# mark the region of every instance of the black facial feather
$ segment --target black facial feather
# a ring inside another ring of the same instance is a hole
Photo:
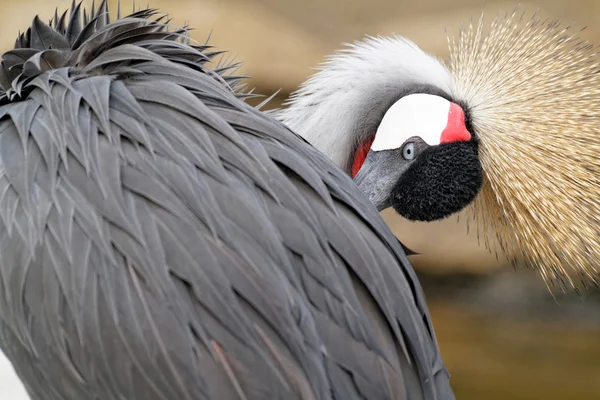
[[[409,220],[432,221],[444,218],[461,210],[472,202],[481,189],[483,180],[482,169],[478,156],[478,146],[476,140],[467,142],[454,142],[428,148],[419,156],[399,179],[391,192],[391,205],[398,213]]]

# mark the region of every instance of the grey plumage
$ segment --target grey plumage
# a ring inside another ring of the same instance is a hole
[[[212,71],[207,64],[217,53],[204,46],[190,45],[185,28],[168,32],[168,25],[150,9],[110,22],[104,1],[97,10],[80,18],[80,5],[74,4],[69,17],[55,15],[51,28],[36,17],[31,28],[17,40],[16,49],[5,54],[0,71],[0,342],[33,400],[350,399],[453,399],[419,283],[401,247],[373,207],[345,173],[291,131],[243,102],[237,77],[229,75],[231,64]]]

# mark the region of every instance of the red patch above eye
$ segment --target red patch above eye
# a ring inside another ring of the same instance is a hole
[[[454,103],[450,103],[450,108],[448,114],[448,121],[446,127],[441,135],[440,143],[447,143],[459,141],[469,141],[472,137],[465,124],[465,117],[464,112],[461,107]]]
[[[357,175],[365,160],[372,144],[376,136],[371,136],[360,144],[355,154],[352,169],[352,179]]]

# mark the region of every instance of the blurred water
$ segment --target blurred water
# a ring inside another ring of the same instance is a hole
[[[447,301],[436,301],[429,304],[444,361],[451,374],[451,383],[457,399],[464,400],[484,399],[489,400],[591,400],[600,399],[600,327],[558,320],[553,321],[499,316],[459,306]]]

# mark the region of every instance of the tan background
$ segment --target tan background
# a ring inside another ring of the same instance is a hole
[[[422,276],[444,358],[453,375],[452,381],[459,399],[600,399],[600,326],[594,294],[587,295],[585,303],[571,296],[558,296],[559,306],[551,298],[537,279],[522,271],[516,272],[478,246],[475,236],[467,236],[465,227],[452,218],[438,223],[412,224],[402,220],[387,211],[383,214],[395,232],[409,247],[425,254],[412,259]],[[443,57],[447,54],[446,28],[453,35],[460,25],[485,10],[488,20],[498,11],[512,11],[517,2],[486,0],[269,0],[143,0],[173,17],[173,23],[182,24],[187,21],[195,28],[194,38],[203,42],[212,30],[211,43],[221,49],[228,50],[245,64],[242,70],[253,77],[249,84],[268,94],[282,87],[282,94],[274,105],[298,86],[311,72],[310,68],[345,42],[359,39],[365,35],[397,33],[408,37],[426,50]],[[0,0],[0,50],[6,50],[11,46],[18,31],[26,28],[36,13],[48,21],[56,7],[61,11],[70,5],[70,0]],[[522,2],[522,8],[532,11],[539,7],[542,15],[558,16],[565,22],[588,27],[582,36],[600,45],[600,1],[588,0]],[[3,374],[0,359],[0,397],[16,400],[21,398],[10,392],[13,382]],[[122,1],[124,11],[131,11],[131,1]],[[116,9],[117,0],[109,3]]]
[[[149,0],[151,6],[171,15],[177,24],[188,22],[195,28],[194,38],[204,42],[212,31],[211,43],[220,48],[228,50],[245,64],[241,71],[253,77],[249,84],[268,94],[281,88],[283,97],[292,91],[310,75],[312,68],[344,42],[354,41],[368,35],[397,33],[408,37],[424,49],[442,57],[447,56],[447,32],[453,35],[462,23],[468,23],[471,17],[478,18],[483,10],[490,20],[498,10],[511,12],[518,2],[514,1],[474,0],[427,0],[409,1],[385,0]],[[426,224],[410,224],[388,211],[384,214],[399,237],[410,247],[425,255],[414,258],[418,267],[430,267],[439,273],[449,270],[484,271],[503,266],[505,260],[498,260],[478,245],[475,235],[466,236],[466,227],[456,223],[456,218],[441,222]],[[521,8],[532,12],[540,8],[541,14],[559,17],[567,23],[575,22],[580,27],[588,26],[581,36],[587,39],[600,39],[600,1],[586,0],[522,1]],[[0,26],[0,48],[5,49],[13,43],[17,32],[28,26],[35,12],[50,19],[56,6],[62,11],[72,3],[68,0],[41,0],[27,1],[1,0],[3,14]],[[131,1],[122,1],[124,13],[131,10]],[[108,0],[115,10],[119,0]]]

